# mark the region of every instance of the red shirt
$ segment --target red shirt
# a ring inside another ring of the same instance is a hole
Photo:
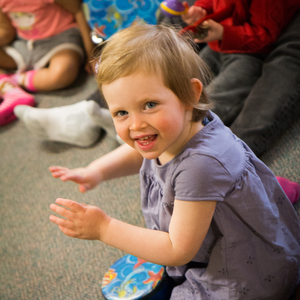
[[[220,22],[224,28],[223,39],[220,41],[214,41],[208,43],[212,50],[227,53],[266,53],[270,52],[274,43],[277,39],[283,29],[289,22],[295,13],[300,7],[300,0],[214,0],[197,0],[194,5],[206,9],[208,15],[221,10],[233,2],[237,4],[232,16]]]

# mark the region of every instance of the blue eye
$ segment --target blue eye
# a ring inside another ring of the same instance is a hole
[[[152,108],[156,107],[157,103],[153,102],[147,102],[146,105],[146,109],[154,109]]]
[[[121,117],[126,115],[129,113],[125,111],[118,111],[116,114],[116,116],[121,116]]]

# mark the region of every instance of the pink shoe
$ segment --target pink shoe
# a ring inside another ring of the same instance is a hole
[[[30,94],[21,89],[11,78],[3,74],[0,78],[0,96],[4,99],[0,105],[0,125],[5,125],[11,122],[16,119],[16,117],[13,112],[14,108],[18,105],[25,105],[34,106],[35,102],[34,97]]]
[[[294,204],[297,202],[299,198],[300,188],[299,184],[295,182],[293,182],[285,178],[277,176],[276,178],[292,204]]]

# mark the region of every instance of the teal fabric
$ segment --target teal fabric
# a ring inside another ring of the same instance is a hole
[[[102,38],[106,39],[116,32],[137,23],[143,23],[156,24],[156,13],[162,0],[114,0],[110,1],[88,0],[84,0],[83,5],[86,17],[91,28],[96,29]]]

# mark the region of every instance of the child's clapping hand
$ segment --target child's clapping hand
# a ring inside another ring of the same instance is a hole
[[[75,238],[93,240],[101,240],[103,233],[109,222],[110,217],[99,208],[97,207],[84,204],[80,204],[74,201],[65,199],[58,198],[56,200],[56,204],[51,204],[50,207],[54,212],[67,219],[60,218],[53,215],[50,216],[50,220],[54,223],[58,225],[61,231],[66,235]]]
[[[70,169],[63,167],[57,166],[53,166],[48,169],[52,172],[52,176],[55,178],[59,178],[63,181],[72,181],[78,184],[79,186],[79,191],[83,193],[93,188],[100,183],[101,179],[101,174],[100,172],[87,167],[88,168],[82,168]]]

